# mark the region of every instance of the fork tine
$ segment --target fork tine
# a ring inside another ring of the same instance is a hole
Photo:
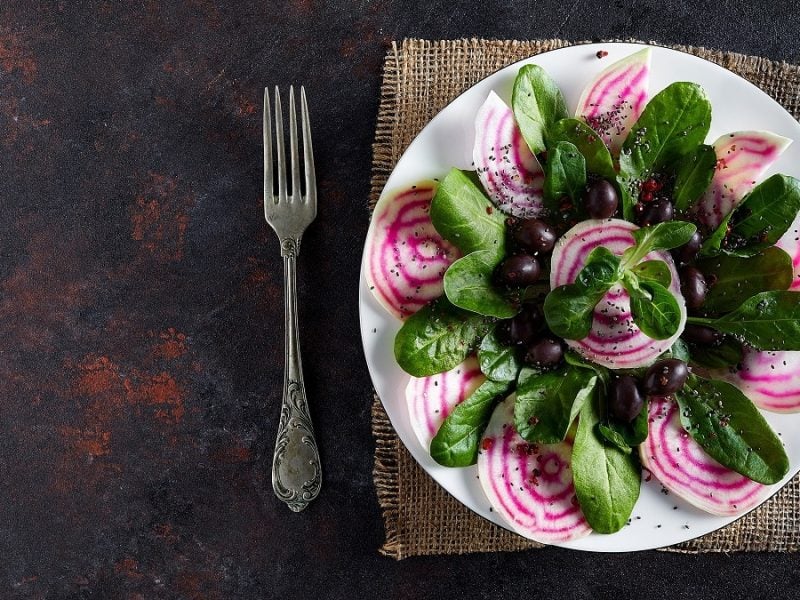
[[[278,203],[287,201],[287,189],[285,159],[285,151],[283,133],[283,122],[279,90],[277,86],[275,88],[275,134],[277,158],[278,199]]]
[[[289,96],[289,105],[290,150],[291,158],[292,180],[292,200],[301,201],[302,197],[300,189],[300,169],[298,149],[297,122],[295,104],[294,88],[290,85]]]
[[[275,199],[273,193],[272,150],[271,115],[268,88],[264,88],[263,126],[264,167],[264,200],[265,212],[270,202],[274,203]]]
[[[304,86],[301,86],[300,90],[301,100],[301,112],[303,135],[305,182],[306,195],[305,200],[312,206],[314,214],[316,214],[316,182],[313,155],[313,150],[309,114]]]

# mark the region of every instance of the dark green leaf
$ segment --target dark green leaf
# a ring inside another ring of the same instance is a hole
[[[709,326],[721,332],[726,333],[759,350],[800,350],[800,297],[796,292],[784,291],[768,291],[757,294],[746,301],[737,309],[716,319],[689,317],[689,322]]]
[[[397,362],[402,369],[413,376],[422,377],[450,370],[463,361],[493,327],[494,319],[459,309],[442,297],[412,315],[405,321],[395,337],[394,352]]]
[[[604,423],[599,424],[598,430],[605,439],[623,450],[632,448],[637,446],[645,441],[648,435],[648,402],[646,398],[642,410],[631,423],[621,423],[613,420],[609,420]]]
[[[586,168],[588,172],[602,177],[612,182],[616,180],[616,172],[610,152],[600,136],[584,122],[573,118],[567,118],[559,121],[553,126],[550,135],[550,144],[560,141],[569,142],[576,146],[585,159]]]
[[[495,332],[491,332],[483,338],[478,351],[478,358],[481,371],[491,380],[502,382],[509,382],[516,381],[520,368],[520,363],[517,357],[517,352],[515,347],[506,346],[500,343]]]
[[[668,86],[650,100],[626,139],[621,150],[619,179],[623,194],[623,215],[628,220],[633,220],[633,202],[638,195],[641,181],[651,173],[691,153],[704,141],[711,123],[711,105],[705,93],[698,84],[684,82],[677,82]]]
[[[729,337],[725,337],[719,344],[711,346],[699,346],[693,345],[689,346],[690,352],[690,359],[692,363],[710,369],[719,369],[732,367],[739,364],[743,357],[743,350],[741,344],[737,341]]]
[[[735,211],[725,216],[720,224],[705,240],[702,245],[699,255],[700,257],[715,256],[720,253],[721,248],[727,235],[729,224],[735,212]]]
[[[545,175],[543,191],[546,205],[550,210],[558,210],[558,200],[565,195],[576,201],[580,196],[586,184],[586,164],[583,156],[575,146],[568,142],[558,142],[549,147],[547,159],[544,168]]]
[[[574,351],[570,350],[564,353],[565,362],[575,367],[593,371],[605,386],[608,382],[610,377],[609,371],[607,368],[584,359]]]
[[[708,187],[713,177],[717,158],[713,147],[704,144],[697,147],[694,152],[688,155],[680,162],[677,171],[673,194],[673,199],[676,211],[686,212],[704,193]]]
[[[635,275],[640,279],[647,279],[661,284],[662,286],[667,287],[671,284],[672,276],[671,272],[666,263],[660,260],[649,260],[637,264],[632,270]]]
[[[640,280],[636,286],[631,279],[626,277],[624,286],[630,295],[631,314],[634,322],[644,334],[656,340],[667,339],[677,332],[680,324],[681,312],[677,300],[669,290],[657,282],[650,280]]]
[[[586,399],[591,395],[597,380],[597,376],[586,370],[566,365],[555,371],[543,372],[528,368],[523,368],[517,382],[517,395],[514,407],[514,418],[516,431],[529,442],[540,443],[556,443],[562,441]]]
[[[723,465],[759,483],[772,484],[780,481],[789,470],[789,461],[781,442],[754,404],[736,387],[725,381],[704,379],[691,375],[686,384],[676,395],[681,411],[681,424],[709,455]]]
[[[689,241],[696,231],[697,227],[692,223],[674,220],[640,228],[632,232],[636,245],[626,250],[623,256],[623,262],[628,266],[635,265],[653,250],[669,250],[683,245]]]
[[[567,117],[566,105],[561,91],[547,72],[541,67],[537,65],[525,65],[520,70],[515,80],[512,95],[512,107],[516,121],[525,140],[533,153],[537,154],[546,150],[548,145],[548,133],[552,126],[561,119]]]
[[[793,277],[792,258],[778,247],[770,247],[751,257],[741,257],[723,254],[697,261],[696,265],[705,276],[707,281],[714,281],[709,288],[703,306],[703,310],[713,313],[727,312],[736,308],[753,295],[762,291],[785,290],[790,287]]]
[[[496,400],[508,394],[511,387],[509,383],[487,380],[482,384],[467,398],[456,406],[441,425],[430,446],[431,457],[439,464],[449,467],[465,467],[476,463],[481,436],[490,418]]]
[[[504,213],[494,209],[490,201],[484,193],[474,173],[452,169],[440,183],[431,204],[430,213],[431,220],[438,233],[455,245],[465,254],[481,250],[493,251],[498,258],[504,255],[505,251],[504,243],[506,226]]]
[[[620,276],[619,272],[620,258],[615,255],[609,250],[603,246],[597,246],[591,252],[585,262],[583,267],[576,277],[575,283],[587,289],[596,288],[608,288],[618,281]]]
[[[519,307],[499,291],[492,283],[493,272],[498,260],[493,251],[487,250],[473,252],[459,259],[449,266],[444,276],[444,290],[447,297],[453,305],[482,315],[503,318],[509,318],[519,313]]]
[[[613,533],[620,530],[626,523],[639,496],[641,480],[641,470],[633,454],[625,452],[613,445],[607,444],[597,435],[596,429],[601,420],[595,401],[584,402],[580,415],[572,456],[573,477],[577,496],[582,511],[591,527],[599,533]]]
[[[678,338],[673,344],[668,353],[670,357],[676,358],[683,361],[688,363],[690,359],[690,349],[687,343],[680,338]]]
[[[609,426],[602,423],[597,423],[597,430],[596,434],[602,439],[614,446],[626,454],[630,454],[632,447],[627,442],[622,434]]]

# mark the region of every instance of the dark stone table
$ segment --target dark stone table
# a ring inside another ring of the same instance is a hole
[[[591,38],[627,37],[710,46],[797,62],[800,15],[792,3],[759,3],[655,1],[576,2],[374,2],[60,1],[5,0],[0,7],[0,359],[0,598],[494,598],[505,597],[556,598],[777,598],[800,585],[800,560],[790,555],[593,555],[554,549],[522,553],[409,559],[398,563],[377,554],[384,534],[371,476],[370,385],[358,333],[357,285],[382,58],[390,40],[404,37]],[[302,337],[308,387],[325,467],[323,494],[305,513],[292,514],[272,496],[269,475],[282,373],[282,270],[276,241],[262,219],[261,95],[264,85],[304,83],[311,98],[320,193],[320,216],[307,233],[301,260]]]

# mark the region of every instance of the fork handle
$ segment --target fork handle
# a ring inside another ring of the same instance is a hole
[[[296,260],[299,248],[299,239],[287,238],[280,243],[284,264],[285,328],[285,362],[283,394],[278,432],[273,461],[272,478],[274,492],[292,511],[299,512],[318,496],[321,485],[321,465],[305,393],[299,345],[296,282]]]

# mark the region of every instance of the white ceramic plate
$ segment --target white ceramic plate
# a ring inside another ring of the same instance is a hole
[[[451,167],[470,169],[474,135],[474,116],[491,89],[509,103],[515,74],[523,64],[534,63],[543,67],[555,80],[565,95],[569,110],[573,111],[583,87],[596,74],[612,62],[629,55],[643,47],[635,44],[594,44],[563,48],[513,64],[488,77],[465,92],[444,109],[423,129],[398,162],[383,193],[406,187],[424,179],[443,177]],[[713,108],[713,118],[708,140],[713,141],[721,134],[737,130],[766,129],[790,138],[795,141],[765,176],[778,172],[800,177],[800,125],[777,103],[755,86],[721,67],[691,55],[660,47],[653,46],[650,97],[674,81],[698,82],[709,95]],[[491,508],[477,480],[477,468],[454,469],[443,467],[433,461],[412,430],[403,394],[409,377],[400,369],[393,357],[393,339],[401,323],[386,312],[371,295],[365,282],[362,261],[359,301],[362,339],[372,381],[400,438],[421,466],[454,497],[479,515],[503,526],[508,527]],[[570,548],[594,551],[626,551],[650,549],[686,541],[729,524],[736,518],[708,515],[671,494],[664,494],[661,486],[654,478],[644,484],[629,525],[613,535],[595,534],[562,545]],[[765,413],[768,421],[783,437],[792,467],[784,481],[773,487],[776,491],[800,470],[800,414],[780,415]],[[608,51],[608,56],[599,61],[595,53],[600,49]]]

